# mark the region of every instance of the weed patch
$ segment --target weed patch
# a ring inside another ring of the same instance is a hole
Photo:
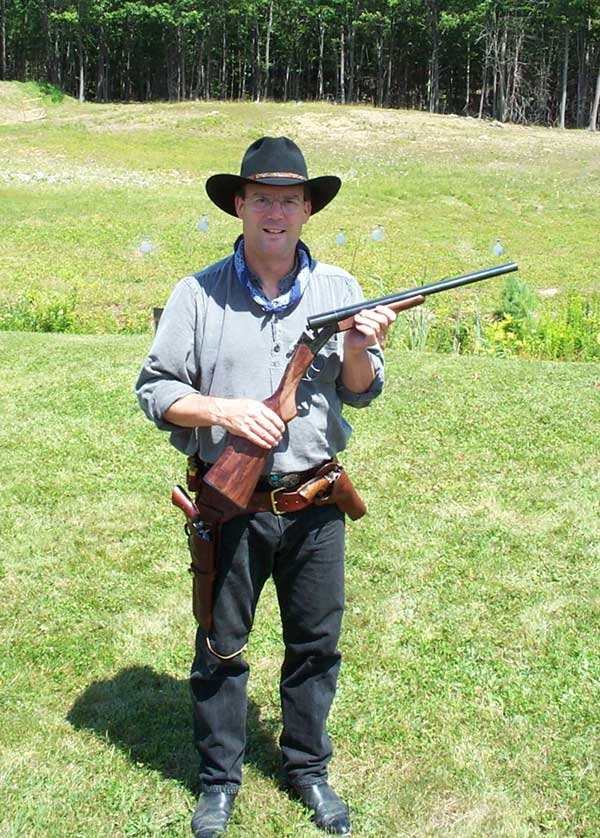
[[[27,295],[22,295],[13,303],[0,303],[0,331],[52,332],[65,333],[77,331],[77,320],[76,315],[77,295],[73,291],[68,297],[60,298],[44,298],[39,292],[33,292]]]
[[[594,293],[588,296],[572,292],[550,303],[538,300],[522,281],[518,280],[502,296],[499,307],[493,312],[482,313],[478,305],[460,307],[455,314],[442,309],[434,310],[423,306],[405,313],[397,322],[387,343],[411,350],[466,354],[485,354],[508,358],[571,361],[592,361],[600,359],[600,294]]]

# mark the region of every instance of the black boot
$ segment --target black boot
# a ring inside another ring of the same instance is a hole
[[[348,807],[335,793],[327,783],[301,787],[294,787],[292,791],[294,795],[300,798],[307,807],[314,812],[314,821],[317,827],[331,834],[350,835],[351,831],[351,825]]]
[[[212,838],[225,832],[233,807],[236,794],[220,792],[202,792],[199,797],[191,823],[191,828],[195,838]]]

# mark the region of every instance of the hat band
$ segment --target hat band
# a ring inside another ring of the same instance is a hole
[[[304,181],[308,180],[303,176],[297,173],[285,172],[266,172],[264,173],[259,173],[245,176],[249,180],[255,180],[271,178],[286,178]]]

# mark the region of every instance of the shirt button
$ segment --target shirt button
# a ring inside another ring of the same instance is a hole
[[[273,351],[277,353],[278,352],[280,351],[281,347],[282,346],[278,343],[276,343],[275,345],[274,343]]]

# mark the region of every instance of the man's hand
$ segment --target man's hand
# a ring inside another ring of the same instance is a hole
[[[419,295],[408,300],[400,301],[389,306],[380,305],[373,309],[362,311],[354,317],[354,327],[347,332],[345,340],[345,350],[350,352],[363,350],[377,343],[384,346],[388,328],[396,319],[396,312],[405,310],[423,304],[425,296]]]
[[[401,301],[390,306],[380,305],[373,309],[362,311],[354,317],[354,326],[346,332],[344,347],[344,359],[342,369],[342,380],[345,386],[354,392],[367,392],[373,383],[374,371],[369,355],[366,350],[377,343],[384,345],[388,328],[396,319],[396,311],[404,310],[421,304],[425,298],[421,295],[408,300]]]
[[[271,449],[279,443],[285,431],[285,424],[278,415],[260,401],[249,399],[214,399],[214,418],[212,424],[219,424],[232,434],[244,437],[262,448]]]
[[[346,333],[344,346],[345,352],[351,354],[360,352],[377,343],[384,343],[388,328],[396,319],[396,313],[390,307],[378,306],[376,308],[362,311],[354,317],[354,326]]]
[[[179,426],[188,428],[220,425],[232,434],[244,437],[262,448],[271,449],[279,443],[285,431],[285,425],[278,415],[260,401],[249,399],[238,399],[220,398],[194,393],[175,401],[162,417],[167,421]]]

